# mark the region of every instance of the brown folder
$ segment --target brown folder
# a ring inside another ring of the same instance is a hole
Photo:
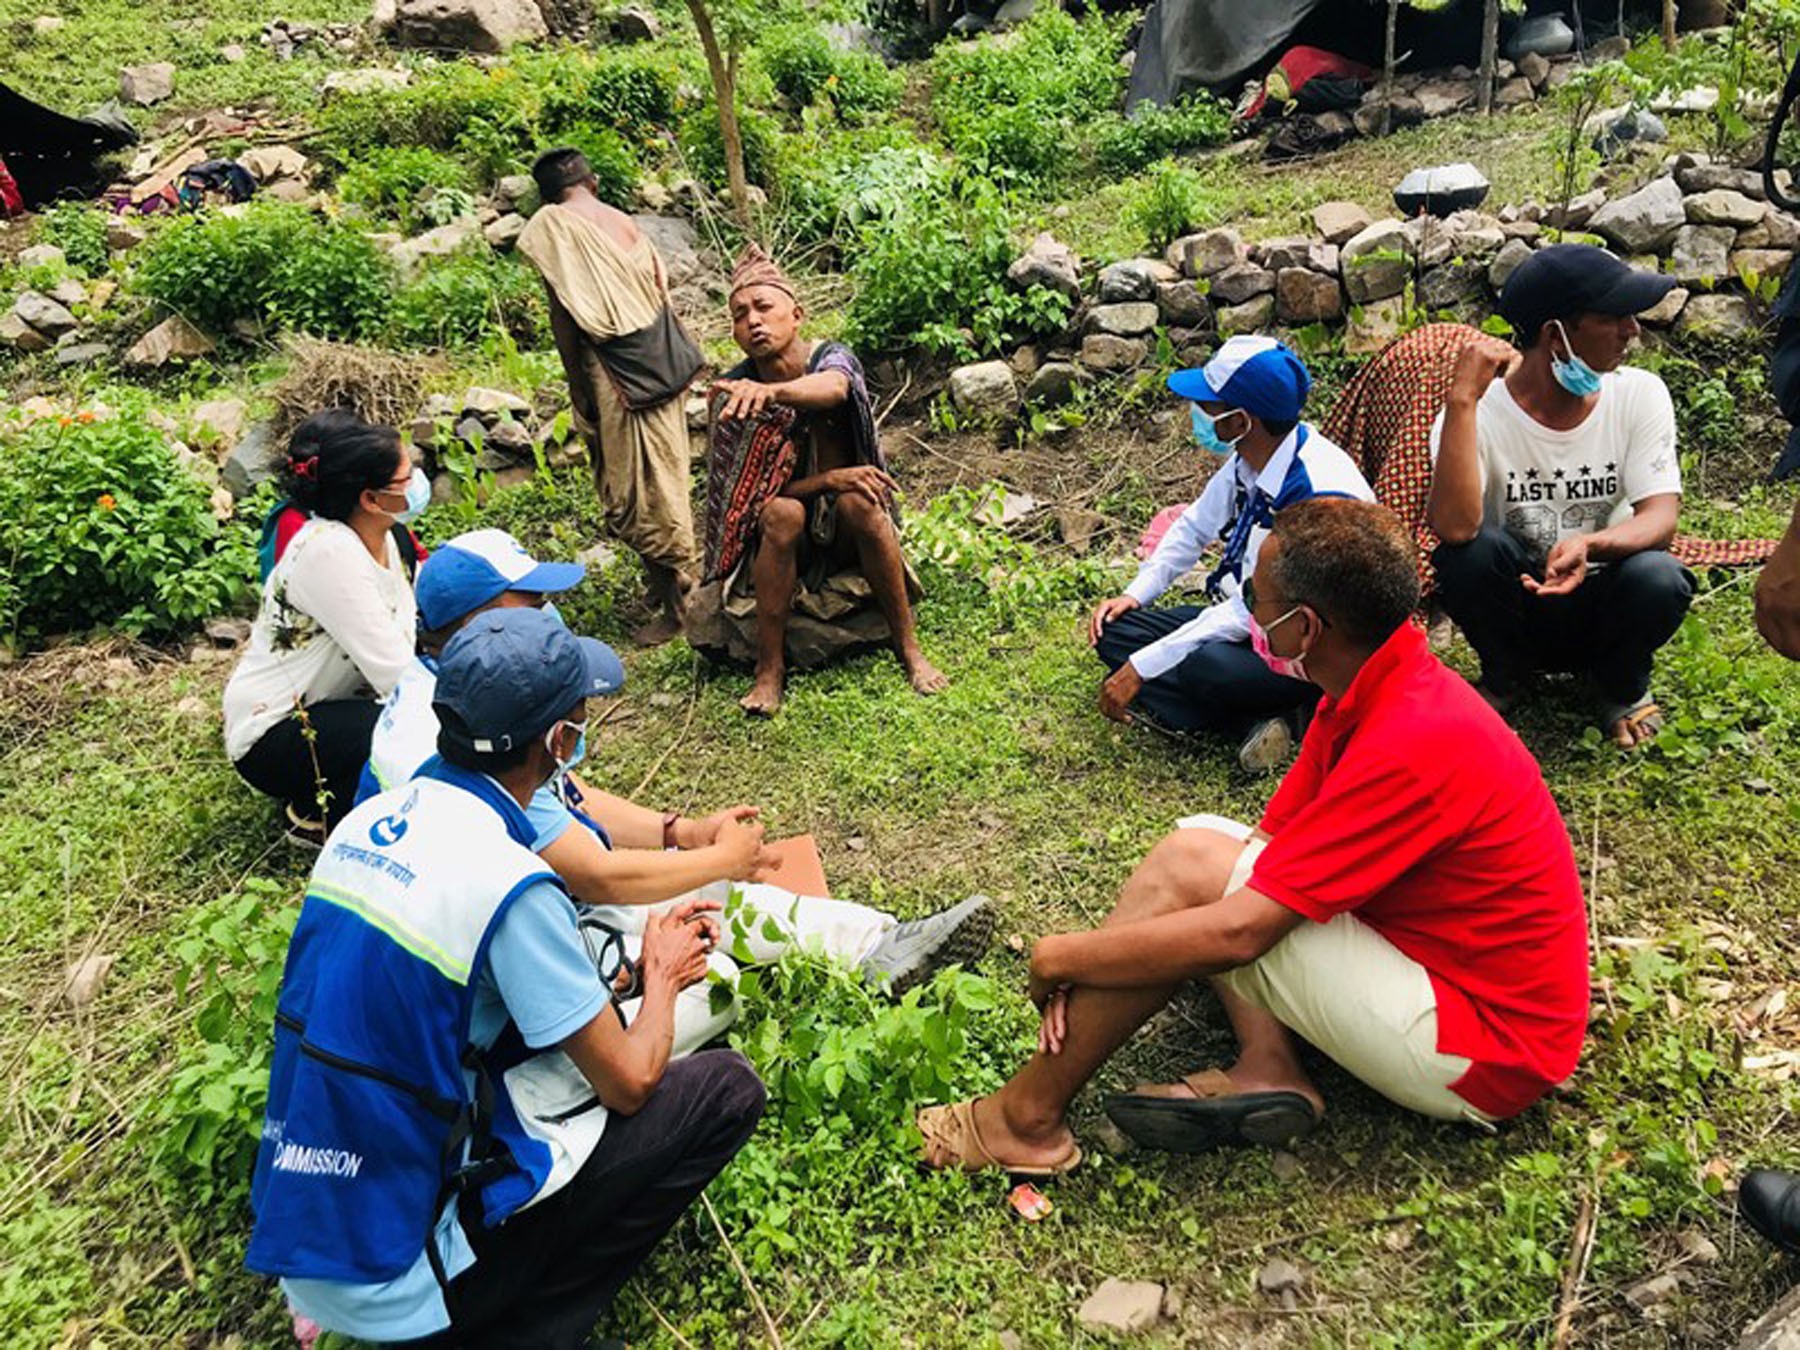
[[[813,835],[807,834],[768,843],[764,846],[780,857],[780,866],[767,880],[772,884],[800,895],[823,897],[828,896],[822,860]]]

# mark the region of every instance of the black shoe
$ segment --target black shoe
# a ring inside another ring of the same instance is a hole
[[[925,982],[948,964],[970,964],[984,953],[992,937],[996,922],[995,910],[987,897],[976,895],[951,908],[924,918],[900,923],[886,933],[860,967],[865,976],[884,985],[894,998]]]
[[[1766,1240],[1784,1252],[1800,1256],[1800,1174],[1774,1170],[1754,1170],[1745,1175],[1740,1184],[1737,1205],[1741,1217]]]

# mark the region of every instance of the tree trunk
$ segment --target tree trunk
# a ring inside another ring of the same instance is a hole
[[[1478,106],[1481,113],[1489,115],[1493,110],[1498,52],[1498,39],[1500,12],[1500,0],[1485,0],[1479,74]]]
[[[727,177],[735,215],[747,235],[751,232],[750,205],[741,134],[735,103],[736,52],[728,60],[721,49],[705,0],[686,0],[707,60],[713,85],[725,156]]]
[[[1662,0],[1661,25],[1661,37],[1665,52],[1674,52],[1677,42],[1677,18],[1678,0]]]
[[[934,39],[942,35],[948,28],[948,18],[949,0],[926,0],[927,28]]]
[[[1392,104],[1397,61],[1396,40],[1398,10],[1401,0],[1387,0],[1384,46],[1384,61],[1382,85],[1382,106],[1379,127],[1379,133],[1386,136],[1392,129]]]

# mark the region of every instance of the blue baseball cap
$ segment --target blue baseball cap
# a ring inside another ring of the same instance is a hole
[[[441,655],[433,705],[446,734],[455,742],[479,753],[508,752],[543,734],[584,698],[616,693],[624,683],[623,665],[610,647],[594,639],[576,637],[557,617],[534,608],[497,609],[479,615],[452,637]]]
[[[576,563],[539,563],[508,532],[491,528],[461,534],[436,550],[419,568],[415,588],[420,624],[427,633],[445,627],[509,590],[543,594],[564,591],[582,582],[586,568]]]
[[[1284,344],[1264,336],[1242,335],[1229,338],[1203,367],[1180,370],[1170,375],[1166,385],[1178,396],[1198,402],[1217,401],[1245,411],[1267,422],[1298,422],[1311,386],[1310,376],[1301,360]]]

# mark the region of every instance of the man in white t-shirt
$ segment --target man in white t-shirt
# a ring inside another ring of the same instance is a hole
[[[1433,555],[1441,601],[1482,659],[1481,693],[1506,713],[1536,671],[1578,672],[1590,676],[1602,698],[1601,727],[1621,749],[1644,744],[1662,728],[1661,713],[1648,693],[1655,653],[1677,630],[1694,595],[1694,578],[1667,550],[1676,531],[1681,489],[1673,401],[1659,376],[1622,364],[1640,328],[1636,316],[1661,301],[1673,280],[1630,267],[1600,247],[1557,244],[1538,251],[1512,274],[1498,304],[1524,354],[1495,339],[1471,344],[1462,354],[1432,440],[1435,468],[1427,519],[1442,542]]]

